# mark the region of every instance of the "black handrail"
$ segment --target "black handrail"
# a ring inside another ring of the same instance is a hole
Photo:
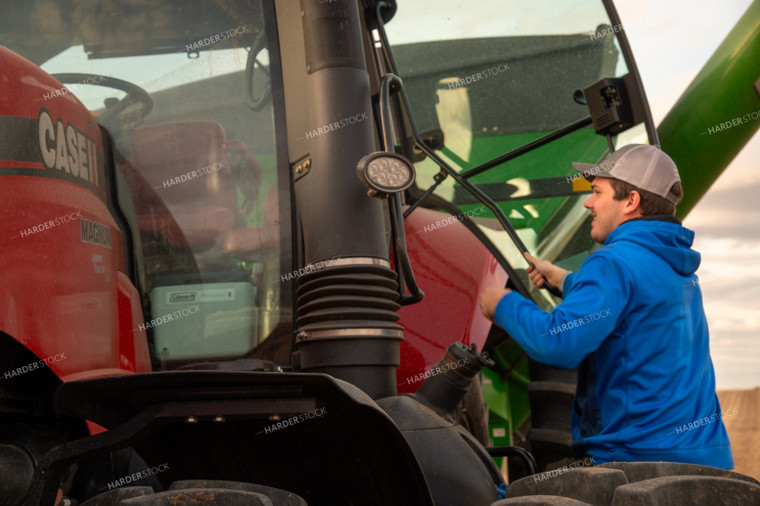
[[[521,447],[515,446],[503,446],[499,447],[487,447],[485,448],[491,457],[503,457],[516,456],[521,458],[525,463],[530,475],[535,474],[536,473],[537,465],[535,460],[531,453]]]

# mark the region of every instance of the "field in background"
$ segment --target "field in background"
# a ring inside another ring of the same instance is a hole
[[[724,422],[728,432],[732,447],[735,465],[735,471],[755,478],[760,480],[760,387],[749,390],[741,390],[719,391],[718,395],[723,413],[730,411],[733,415],[724,417]]]

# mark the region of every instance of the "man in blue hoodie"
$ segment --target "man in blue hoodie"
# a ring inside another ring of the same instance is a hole
[[[675,209],[683,194],[677,167],[669,156],[658,148],[647,145],[628,145],[613,153],[600,165],[573,163],[574,168],[592,182],[592,194],[584,205],[592,212],[591,238],[604,245],[589,256],[576,274],[526,254],[531,281],[540,288],[546,282],[561,289],[565,300],[548,313],[517,293],[507,289],[489,289],[480,298],[482,312],[506,330],[534,360],[559,368],[578,368],[577,388],[572,411],[572,451],[577,455],[590,455],[595,463],[634,461],[661,461],[690,463],[733,469],[733,457],[715,387],[715,376],[709,352],[709,337],[696,270],[700,262],[700,254],[690,249],[695,235],[675,217]]]

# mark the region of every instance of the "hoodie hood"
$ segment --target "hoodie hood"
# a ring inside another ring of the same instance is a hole
[[[627,241],[635,243],[648,249],[666,261],[680,275],[687,276],[695,273],[701,262],[701,257],[699,253],[691,249],[694,238],[694,232],[682,226],[679,220],[669,216],[664,217],[649,217],[630,220],[621,224],[610,233],[605,242],[605,247],[620,241]]]

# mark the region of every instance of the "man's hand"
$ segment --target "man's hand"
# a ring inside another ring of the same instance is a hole
[[[556,266],[549,261],[537,259],[526,252],[524,255],[526,259],[531,265],[527,269],[531,281],[536,287],[540,288],[545,285],[546,280],[551,285],[561,291],[563,278],[569,271]]]
[[[482,312],[488,319],[493,321],[496,307],[501,298],[513,290],[508,289],[490,288],[483,292],[480,298],[480,307]]]

